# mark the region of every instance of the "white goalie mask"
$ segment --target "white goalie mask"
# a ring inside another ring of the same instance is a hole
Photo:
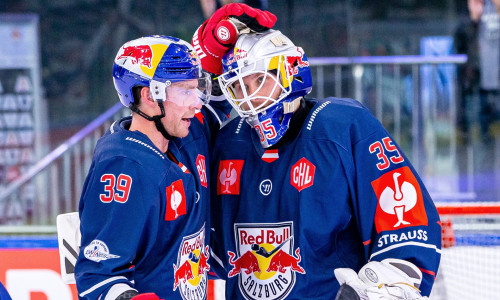
[[[288,128],[291,116],[298,106],[301,98],[312,90],[312,80],[309,64],[302,48],[296,46],[284,35],[279,31],[269,30],[261,33],[244,34],[240,36],[235,45],[223,58],[223,74],[218,77],[219,83],[226,98],[241,117],[246,118],[248,123],[257,130],[262,145],[265,149],[275,144],[284,134]],[[250,92],[244,81],[246,76],[259,76],[259,86]]]

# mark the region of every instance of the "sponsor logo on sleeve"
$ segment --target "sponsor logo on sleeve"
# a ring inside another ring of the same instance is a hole
[[[240,195],[240,178],[242,169],[244,162],[243,160],[221,160],[219,163],[219,167],[217,179],[217,195]]]
[[[84,252],[84,256],[88,259],[93,261],[98,262],[109,259],[115,258],[119,258],[121,256],[110,254],[110,252],[107,245],[102,241],[98,240],[93,240],[89,245],[85,247]]]
[[[371,183],[378,200],[375,216],[375,224],[377,232],[394,230],[406,227],[425,225],[426,226],[428,222],[420,186],[417,180],[409,168],[405,166],[384,174],[380,177]]]
[[[175,220],[180,216],[186,214],[186,198],[183,184],[182,179],[179,179],[166,188],[166,206],[165,221],[171,221]]]

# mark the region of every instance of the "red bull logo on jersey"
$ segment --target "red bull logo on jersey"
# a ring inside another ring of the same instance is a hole
[[[312,186],[314,182],[314,178],[315,170],[316,169],[315,165],[310,162],[304,157],[297,161],[291,168],[290,181],[291,185],[295,187],[299,192],[307,188]]]
[[[371,183],[378,200],[375,217],[375,223],[377,232],[394,230],[406,227],[414,226],[427,225],[428,221],[419,184],[417,180],[409,168],[405,166],[384,174],[379,178]]]
[[[211,265],[208,264],[209,252],[209,247],[204,245],[205,241],[205,231],[203,226],[201,230],[194,234],[183,238],[183,239],[178,252],[177,263],[173,264],[174,278],[173,291],[178,290],[184,300],[191,300],[206,299],[206,295],[208,279],[207,275]]]
[[[306,274],[305,270],[300,264],[301,260],[300,251],[300,247],[294,250],[293,243],[293,222],[285,222],[283,223],[259,224],[235,224],[236,254],[228,250],[229,262],[232,268],[228,274],[229,277],[233,277],[238,276],[239,287],[242,294],[246,299],[284,299],[290,292],[293,288],[296,278],[296,273]]]
[[[217,195],[239,195],[240,191],[240,182],[241,172],[243,167],[244,161],[242,160],[222,160],[219,162],[219,166],[217,178]]]

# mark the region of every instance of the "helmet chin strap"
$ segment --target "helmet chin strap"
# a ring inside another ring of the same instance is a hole
[[[165,115],[165,111],[162,99],[157,101],[159,108],[160,106],[161,114],[152,117],[144,113],[140,110],[139,110],[137,106],[133,105],[130,106],[130,109],[134,112],[138,114],[149,121],[153,121],[155,124],[156,129],[162,134],[162,136],[168,140],[172,140],[174,137],[169,134],[166,130],[161,120]]]

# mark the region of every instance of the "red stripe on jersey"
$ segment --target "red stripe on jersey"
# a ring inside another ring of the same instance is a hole
[[[419,268],[421,271],[430,275],[433,276],[434,280],[435,278],[435,272],[421,268]]]
[[[195,116],[200,122],[202,125],[204,122],[204,117],[202,113],[201,112],[201,111],[197,113],[196,112]]]
[[[370,240],[364,241],[363,244],[365,246],[370,244],[371,242],[371,238]]]

